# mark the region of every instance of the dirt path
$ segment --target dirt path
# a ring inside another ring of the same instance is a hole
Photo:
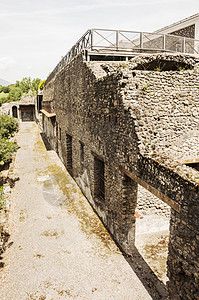
[[[12,192],[10,219],[10,230],[12,246],[5,251],[3,259],[6,266],[0,270],[0,300],[19,299],[126,299],[140,300],[152,299],[141,282],[115,245],[97,217],[93,212],[86,200],[53,151],[47,151],[41,139],[38,128],[35,123],[22,123],[20,131],[17,138],[20,148],[17,153],[15,167],[20,178]]]

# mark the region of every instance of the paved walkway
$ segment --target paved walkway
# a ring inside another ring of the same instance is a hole
[[[12,246],[6,250],[3,256],[5,266],[0,272],[0,300],[21,299],[113,299],[145,299],[152,299],[132,269],[113,242],[96,215],[93,212],[87,201],[61,163],[54,151],[47,151],[41,139],[39,130],[35,123],[21,123],[20,130],[17,138],[20,148],[17,153],[15,164],[16,171],[20,178],[12,192],[11,200],[10,225],[10,230]]]

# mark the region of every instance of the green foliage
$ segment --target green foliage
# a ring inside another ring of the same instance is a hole
[[[162,67],[160,66],[158,66],[154,68],[154,71],[161,72],[162,71]]]
[[[44,80],[40,82],[39,87],[40,90],[43,90],[45,83],[46,80]]]
[[[9,86],[0,86],[0,93],[3,93],[1,92],[5,93],[9,93],[10,89]]]
[[[142,89],[141,87],[142,91],[146,91],[148,87],[148,84],[147,83],[146,85],[142,86]]]
[[[26,94],[30,92],[28,91],[32,91],[32,96],[37,94],[38,89],[41,82],[41,79],[37,78],[32,80],[31,79],[30,77],[25,77],[20,81],[16,81],[16,83],[14,84],[10,84],[9,86],[5,87],[0,85],[0,106],[4,103],[12,102],[16,101],[20,101],[21,98],[23,94]],[[3,95],[1,98],[1,94]]]
[[[18,131],[19,127],[19,125],[17,119],[14,118],[7,115],[1,115],[0,118],[0,138],[5,139],[3,138],[8,138],[13,135],[13,133]]]
[[[8,95],[6,93],[2,92],[0,92],[0,98],[7,97]]]
[[[3,103],[9,102],[8,98],[9,96],[9,95],[3,92],[1,92],[0,95],[0,105],[1,107]]]
[[[0,97],[0,106],[1,108],[2,104],[10,102],[9,101],[9,96],[3,96],[5,97]]]
[[[22,79],[23,80],[19,82],[19,87],[23,94],[24,93],[28,93],[31,87],[31,79],[30,77],[26,77]]]
[[[31,89],[32,91],[37,93],[38,91],[39,86],[41,81],[41,79],[37,78],[35,79],[33,79],[31,85]]]
[[[9,94],[8,102],[17,101],[19,101],[20,100],[23,93],[21,89],[19,88],[21,87],[15,87],[13,88],[12,88]]]
[[[14,132],[18,131],[19,125],[17,120],[7,115],[1,115],[0,118],[0,164],[3,164],[8,163],[11,161],[13,152],[17,150],[17,144],[14,142],[9,141],[9,137],[13,135]]]
[[[3,164],[3,163],[5,164],[11,162],[13,153],[14,152],[16,151],[18,147],[16,143],[14,142],[9,141],[8,139],[2,138],[0,141],[0,163]]]

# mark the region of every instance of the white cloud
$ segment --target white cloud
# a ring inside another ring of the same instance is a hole
[[[15,64],[16,64],[16,61],[11,57],[2,57],[4,58],[0,58],[0,70],[5,70],[9,68]]]

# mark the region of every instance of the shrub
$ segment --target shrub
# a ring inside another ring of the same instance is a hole
[[[14,152],[16,151],[18,147],[16,143],[14,142],[9,141],[8,139],[2,138],[0,141],[0,164],[5,164],[11,162],[13,153]]]
[[[9,96],[1,96],[0,99],[0,106],[1,108],[2,104],[10,102],[9,101]]]
[[[9,93],[10,89],[8,86],[4,86],[3,85],[2,90],[4,93]]]
[[[0,118],[0,137],[3,138],[8,138],[13,135],[13,133],[18,131],[19,127],[18,120],[14,118],[7,115],[1,115]]]
[[[9,93],[9,102],[15,101],[19,101],[20,100],[23,93],[21,89],[18,87],[14,87]]]

